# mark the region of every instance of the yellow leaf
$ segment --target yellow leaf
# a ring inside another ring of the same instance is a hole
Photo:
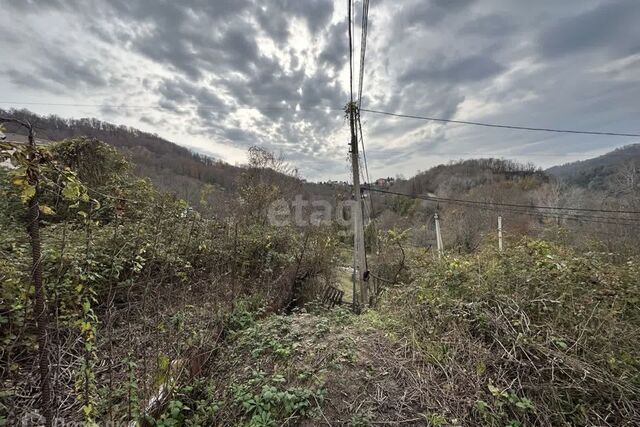
[[[30,185],[26,184],[28,185],[24,186],[21,192],[20,197],[21,201],[24,203],[28,202],[35,194],[36,190],[35,186]]]
[[[26,182],[26,181],[25,177],[21,176],[17,176],[12,181],[14,185],[19,187],[23,186]]]
[[[40,205],[39,208],[41,213],[45,215],[54,215],[55,213],[55,211],[50,207],[46,205]]]

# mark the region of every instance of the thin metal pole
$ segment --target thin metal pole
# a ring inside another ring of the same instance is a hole
[[[438,255],[440,257],[442,256],[443,246],[440,226],[439,217],[437,213],[436,214],[435,212],[434,217],[436,232],[436,239]]]
[[[502,217],[500,216],[498,216],[498,239],[499,251],[502,252],[503,252],[503,242],[502,223]]]

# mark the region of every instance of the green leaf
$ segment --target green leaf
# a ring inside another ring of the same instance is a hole
[[[494,386],[495,385],[489,384],[488,383],[488,388],[490,392],[494,395],[499,395],[503,392],[499,388]]]
[[[63,189],[62,194],[65,199],[70,200],[74,200],[78,198],[79,192],[77,184],[71,181],[69,182],[67,182],[67,183]]]

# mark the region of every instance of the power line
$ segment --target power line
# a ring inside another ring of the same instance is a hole
[[[349,51],[349,78],[350,82],[349,86],[350,92],[350,101],[353,105],[353,52],[352,29],[352,0],[347,0],[348,10],[348,29]]]
[[[408,197],[418,198],[431,201],[442,202],[454,202],[477,205],[498,206],[514,208],[535,209],[566,211],[591,212],[611,213],[620,214],[640,214],[640,211],[620,210],[599,209],[555,206],[526,205],[522,204],[508,203],[488,202],[464,199],[445,198],[434,196],[426,196],[418,195],[414,196],[409,194],[375,188],[368,186],[367,190],[372,191]]]
[[[361,105],[363,87],[364,71],[365,58],[366,48],[366,44],[368,29],[368,22],[369,0],[363,0],[362,14],[361,33],[361,40],[360,49],[361,53],[360,60],[360,68],[358,98],[358,107],[362,106]]]
[[[639,219],[634,219],[607,217],[586,215],[545,212],[534,212],[530,210],[525,210],[501,207],[495,207],[501,205],[496,203],[483,206],[484,209],[499,212],[510,212],[522,215],[558,219],[564,219],[576,221],[582,221],[613,225],[640,227]],[[434,198],[427,196],[414,195],[377,189],[369,188],[369,190],[401,196],[416,199],[434,201]],[[472,205],[453,199],[438,198],[437,202],[449,203],[468,207]]]
[[[368,22],[369,0],[363,0],[362,7],[361,37],[360,50],[360,59],[358,99],[357,104],[358,109],[360,108],[362,99],[365,60],[366,50],[366,42],[368,31]],[[356,118],[360,139],[362,150],[363,160],[366,177],[365,181],[369,184],[371,183],[368,168],[362,128],[359,111],[358,110]],[[371,211],[373,214],[373,203],[370,197]]]
[[[429,121],[470,125],[495,128],[510,129],[545,132],[577,134],[628,137],[640,137],[640,134],[630,133],[608,132],[588,131],[546,128],[532,127],[509,125],[494,124],[488,123],[437,118],[396,113],[367,109],[361,109],[360,111],[395,117],[408,118]]]
[[[363,0],[362,11],[361,35],[360,58],[360,68],[358,98],[358,109],[360,108],[362,99],[365,60],[366,48],[366,42],[368,31],[368,22],[369,0]],[[359,111],[356,118],[360,136],[360,140],[362,148],[363,158],[367,180],[366,181],[370,184],[370,180],[363,135]]]
[[[583,152],[578,152],[556,153],[552,154],[538,153],[497,153],[475,152],[428,152],[428,156],[474,156],[474,158],[484,157],[501,158],[526,157],[565,157],[586,156],[590,155]]]

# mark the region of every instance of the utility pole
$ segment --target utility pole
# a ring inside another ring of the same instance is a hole
[[[498,216],[498,241],[499,251],[502,252],[503,252],[503,243],[502,224],[502,217],[500,216]]]
[[[440,257],[442,256],[443,246],[440,227],[439,217],[437,211],[434,215],[435,226],[436,232],[436,239],[438,255]]]
[[[366,269],[365,251],[363,225],[362,201],[362,197],[359,177],[358,144],[356,132],[356,120],[357,108],[354,102],[348,103],[348,111],[350,124],[351,138],[350,148],[351,156],[353,185],[354,201],[352,212],[354,228],[354,289],[359,287],[359,292],[358,299],[360,306],[364,308],[368,305],[368,283],[365,275]],[[354,293],[354,303],[356,299],[356,295]]]

